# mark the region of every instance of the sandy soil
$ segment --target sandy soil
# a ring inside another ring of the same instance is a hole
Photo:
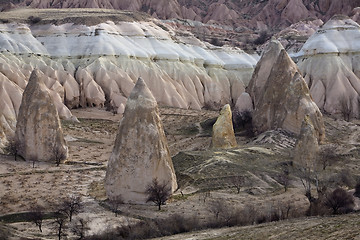
[[[245,162],[238,157],[253,159],[254,163],[253,169],[246,169],[247,173],[257,180],[256,184],[250,187],[246,186],[242,187],[240,193],[236,194],[236,189],[230,185],[224,186],[220,189],[207,188],[203,189],[201,184],[188,184],[183,186],[167,204],[163,207],[162,211],[157,211],[157,207],[152,205],[134,205],[124,204],[119,207],[120,214],[116,217],[103,202],[106,198],[103,185],[107,162],[111,153],[121,115],[115,115],[100,109],[91,108],[72,110],[73,114],[79,119],[81,123],[63,122],[64,133],[68,141],[70,156],[66,163],[56,168],[55,164],[36,162],[15,161],[11,156],[0,155],[0,215],[30,211],[33,205],[39,204],[45,207],[48,212],[56,210],[58,203],[68,196],[73,195],[81,196],[84,206],[81,212],[75,218],[82,218],[86,219],[90,228],[88,234],[100,233],[106,229],[138,221],[145,218],[165,218],[176,213],[189,217],[195,216],[201,221],[205,222],[214,217],[210,210],[212,204],[219,199],[234,210],[239,209],[255,208],[260,211],[266,212],[276,208],[286,207],[287,202],[291,202],[291,211],[296,212],[303,211],[308,204],[299,181],[292,178],[291,188],[286,192],[274,179],[272,173],[275,169],[262,170],[274,166],[289,158],[288,154],[291,149],[291,144],[277,144],[277,148],[267,145],[254,145],[249,138],[242,136],[237,137],[239,149],[223,153],[219,152],[211,153],[215,156],[220,156],[223,162],[225,156],[232,156],[236,161],[240,161],[238,166],[247,166]],[[210,144],[211,136],[209,130],[202,123],[206,120],[215,118],[219,113],[212,111],[204,111],[184,110],[172,108],[161,108],[161,114],[171,153],[175,157],[181,151],[193,156],[202,155],[211,155],[207,150]],[[359,154],[357,148],[359,141],[359,122],[347,123],[327,118],[326,123],[328,130],[328,142],[336,141],[343,146],[342,151],[347,157],[346,166],[352,166],[352,173],[360,174],[359,164],[356,160]],[[54,230],[50,220],[46,220],[44,224],[44,232],[40,233],[34,223],[20,222],[8,224],[16,235],[15,240],[21,236],[34,237],[41,239],[54,239]],[[333,169],[340,169],[337,164]],[[219,175],[225,174],[219,170]],[[221,166],[215,162],[214,166]],[[269,165],[263,164],[270,161]]]

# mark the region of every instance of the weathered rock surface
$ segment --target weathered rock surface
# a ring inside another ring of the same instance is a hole
[[[142,204],[146,202],[146,196],[145,192],[146,188],[155,178],[161,183],[166,182],[173,192],[177,187],[175,172],[169,152],[166,137],[162,125],[156,100],[143,79],[139,78],[127,101],[124,114],[119,126],[114,148],[109,160],[106,175],[106,189],[107,195],[111,200],[116,199],[120,196],[125,202]]]
[[[59,159],[63,160],[67,158],[68,152],[68,148],[64,139],[60,121],[57,110],[50,92],[43,81],[41,74],[36,68],[32,73],[24,92],[19,111],[15,135],[18,146],[18,154],[27,160],[32,160],[54,162]]]
[[[226,104],[222,109],[219,116],[217,120],[213,126],[211,147],[215,149],[225,149],[232,148],[237,146],[237,143],[235,138],[233,126],[232,121],[232,114],[231,109],[229,104]]]
[[[14,83],[10,81],[0,72],[0,100],[1,104],[0,111],[0,152],[2,152],[2,149],[5,147],[9,140],[14,138],[15,134],[16,125],[16,121],[21,101],[23,90]]]
[[[360,25],[350,19],[343,16],[335,16],[330,20],[308,39],[301,50],[296,56],[298,59],[298,65],[310,89],[311,94],[318,107],[328,113],[334,114],[342,112],[342,98],[349,103],[353,117],[357,117],[359,113],[360,81],[360,41],[357,40],[360,38]]]
[[[35,67],[42,71],[49,79],[45,82],[48,87],[56,92],[68,108],[92,106],[106,107],[117,113],[122,113],[128,97],[138,76],[143,76],[157,101],[161,105],[183,108],[200,109],[206,106],[216,108],[230,102],[234,103],[244,89],[250,78],[257,60],[238,48],[222,47],[215,47],[196,38],[190,32],[175,34],[176,29],[171,26],[153,19],[149,19],[145,22],[108,22],[90,26],[71,24],[54,25],[50,24],[41,24],[31,25],[18,23],[6,24],[0,24],[0,70],[5,76],[23,89],[26,85],[26,80]],[[75,16],[83,14],[84,10],[73,11],[59,10],[41,10],[39,16],[45,17],[52,14],[63,16]],[[9,19],[20,14],[34,14],[39,12],[18,10],[4,13]],[[126,13],[112,11],[104,12],[118,18],[130,18]],[[96,15],[100,12],[93,9],[87,11]],[[58,109],[60,116],[64,114],[66,119],[69,112],[64,113]]]
[[[303,167],[310,168],[314,168],[319,150],[318,141],[318,134],[309,116],[306,114],[302,123],[300,134],[295,146],[294,153],[294,161],[301,165]]]
[[[269,45],[269,47],[263,54],[257,65],[251,81],[249,87],[248,91],[254,103],[254,109],[252,121],[255,133],[257,134],[274,129],[281,128],[298,135],[300,135],[301,125],[305,115],[308,115],[312,122],[317,133],[317,137],[319,141],[324,140],[325,132],[322,115],[318,108],[311,98],[309,90],[296,65],[291,59],[278,41],[273,40]]]

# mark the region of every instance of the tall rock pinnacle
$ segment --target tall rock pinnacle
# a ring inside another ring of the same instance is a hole
[[[116,199],[120,197],[124,202],[133,203],[146,203],[146,196],[145,192],[147,186],[156,178],[159,183],[166,183],[170,187],[172,192],[176,190],[177,186],[176,178],[165,135],[156,101],[143,79],[139,78],[127,101],[124,114],[119,126],[114,148],[109,160],[106,175],[106,191],[110,200]]]
[[[211,147],[215,149],[225,149],[232,148],[237,146],[237,144],[234,133],[232,121],[232,114],[231,109],[229,104],[226,104],[222,109],[219,116],[217,120],[213,126],[212,137]]]
[[[31,75],[28,84],[25,89],[19,111],[15,134],[18,147],[18,154],[27,160],[46,161],[66,160],[68,153],[68,148],[64,139],[60,121],[58,113],[49,91],[41,79],[41,74],[36,68]]]
[[[325,137],[325,130],[322,115],[317,106],[312,99],[308,87],[295,63],[291,59],[278,41],[272,40],[257,65],[248,89],[254,104],[253,123],[255,134],[258,134],[268,130],[282,128],[297,135],[300,135],[301,126],[305,115],[308,115],[315,129],[317,138],[319,142],[323,141]]]

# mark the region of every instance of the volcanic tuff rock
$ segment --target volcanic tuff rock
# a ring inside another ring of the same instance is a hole
[[[282,128],[288,131],[300,135],[302,121],[307,114],[312,121],[317,134],[317,138],[319,142],[324,140],[325,134],[324,125],[321,112],[313,101],[310,95],[309,90],[296,65],[291,59],[278,41],[273,40],[263,54],[257,65],[250,83],[248,91],[254,103],[254,108],[252,120],[255,133],[258,134],[268,130]]]
[[[360,26],[349,18],[342,16],[335,16],[330,20],[308,39],[299,53],[294,55],[298,60],[298,65],[310,89],[311,94],[315,102],[320,108],[329,113],[338,113],[342,111],[342,107],[341,103],[342,99],[351,103],[352,116],[358,116],[359,112],[360,82]]]
[[[319,150],[318,141],[318,135],[310,118],[307,114],[303,120],[299,137],[297,141],[296,142],[294,152],[294,161],[304,167],[311,168],[315,167],[315,161],[317,157],[317,154]]]
[[[114,148],[109,160],[106,175],[106,192],[110,200],[121,198],[126,202],[133,203],[146,203],[146,196],[145,192],[146,188],[155,178],[161,183],[166,182],[170,188],[172,192],[176,190],[177,186],[175,173],[169,152],[166,138],[161,121],[156,101],[144,80],[139,78],[127,101],[124,114],[119,126]]]
[[[65,103],[70,108],[81,106],[105,106],[117,113],[122,113],[128,96],[136,81],[137,76],[143,76],[157,101],[161,105],[183,108],[200,109],[205,106],[216,108],[230,102],[234,103],[244,89],[251,76],[256,59],[239,49],[227,47],[220,48],[201,42],[188,32],[181,36],[177,36],[171,26],[160,23],[152,19],[145,22],[108,22],[90,26],[70,24],[55,25],[49,24],[42,24],[30,25],[17,23],[5,24],[0,24],[0,70],[9,79],[24,89],[26,85],[26,80],[30,73],[35,67],[40,69],[49,79],[45,82]],[[28,10],[24,12],[20,10],[3,13],[10,19],[19,15],[36,14],[44,18],[49,18],[49,14],[54,14],[54,18],[87,14],[103,14],[121,18],[130,18],[126,13],[104,10],[72,10]],[[63,112],[58,109],[61,117]]]
[[[232,114],[231,109],[229,104],[226,104],[222,109],[219,116],[217,120],[213,126],[211,147],[215,149],[225,149],[232,148],[237,146],[237,143],[235,138],[233,126],[232,121]]]
[[[58,114],[50,92],[43,81],[40,73],[36,68],[32,73],[24,92],[19,111],[15,134],[18,147],[18,154],[27,160],[48,161],[63,160],[67,158],[68,153],[68,149],[65,142]]]
[[[16,121],[21,101],[23,90],[14,83],[9,80],[0,72],[0,100],[1,104],[0,111],[0,152],[2,151],[1,149],[5,147],[9,140],[14,138],[15,134],[16,125]]]

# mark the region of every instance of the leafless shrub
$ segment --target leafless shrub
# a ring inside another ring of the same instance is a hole
[[[355,187],[355,189],[354,196],[360,198],[360,181],[358,181]]]
[[[66,156],[64,152],[61,148],[55,145],[53,148],[53,154],[56,165],[57,166],[59,166],[62,160],[66,159]]]
[[[348,187],[352,188],[356,184],[355,181],[354,177],[348,169],[344,169],[342,170],[336,174],[330,177],[328,181],[328,184],[333,187]]]
[[[278,182],[282,185],[284,186],[284,191],[286,192],[290,184],[290,173],[288,168],[286,166],[280,173],[278,177]]]
[[[30,212],[30,220],[38,227],[40,232],[42,232],[42,225],[44,217],[44,211],[43,207],[42,207],[38,205],[33,206],[33,207]]]
[[[20,145],[18,141],[17,141],[15,137],[8,139],[8,143],[6,147],[5,148],[5,152],[6,154],[14,156],[14,159],[16,162],[17,158]]]
[[[331,209],[333,214],[344,213],[348,212],[353,209],[354,204],[354,200],[351,194],[348,193],[348,192],[341,188],[338,188],[333,191],[327,194],[324,202],[325,206],[326,206]]]
[[[57,211],[55,214],[55,218],[53,222],[53,228],[56,232],[56,234],[58,238],[58,240],[61,240],[62,237],[66,236],[66,230],[67,226],[66,223],[66,219],[62,212],[61,211]]]
[[[263,31],[261,31],[259,36],[257,36],[259,37],[255,39],[253,43],[256,45],[260,45],[265,43],[269,38],[270,37],[267,31],[265,30]]]
[[[83,219],[81,218],[77,220],[75,224],[71,227],[71,231],[74,235],[78,237],[78,238],[76,239],[81,240],[85,239],[86,235],[85,235],[89,228],[87,225],[87,222]]]
[[[251,137],[255,134],[253,133],[252,118],[252,113],[248,110],[247,110],[240,112],[236,110],[234,112],[233,110],[232,118],[233,126],[235,130],[244,129],[246,129],[246,135],[250,137]]]
[[[312,202],[310,203],[309,207],[306,212],[306,215],[309,216],[322,216],[327,215],[329,214],[329,210],[328,207],[325,206],[324,201],[324,196],[321,197],[316,199]]]
[[[171,195],[171,189],[168,185],[167,183],[159,183],[157,179],[155,178],[152,183],[147,186],[146,190],[147,198],[147,202],[153,202],[158,206],[158,210],[161,210],[161,205],[164,205],[168,199]]]
[[[42,19],[39,17],[29,16],[28,19],[30,22],[30,23],[34,24],[39,23]]]
[[[63,200],[59,209],[60,212],[69,217],[69,221],[71,222],[72,220],[72,216],[75,214],[79,213],[80,210],[82,206],[81,200],[80,196],[79,196],[72,195],[67,198]]]
[[[211,197],[211,193],[210,190],[209,190],[199,193],[199,201],[201,201],[205,203],[207,199]]]
[[[230,179],[232,186],[236,188],[237,192],[237,194],[239,194],[242,186],[244,185],[244,177],[242,176],[232,176]]]
[[[109,201],[110,209],[111,207],[112,212],[114,212],[116,217],[117,217],[119,206],[120,208],[120,205],[124,203],[123,199],[122,199],[121,195],[119,195],[113,198],[113,199]]]
[[[344,94],[340,97],[339,101],[340,107],[340,111],[342,115],[344,120],[348,122],[351,120],[351,116],[353,105],[351,99],[349,98]]]
[[[327,166],[331,166],[333,164],[337,161],[337,156],[336,151],[337,149],[335,145],[326,145],[321,147],[318,158],[320,163],[323,170],[325,170]]]

